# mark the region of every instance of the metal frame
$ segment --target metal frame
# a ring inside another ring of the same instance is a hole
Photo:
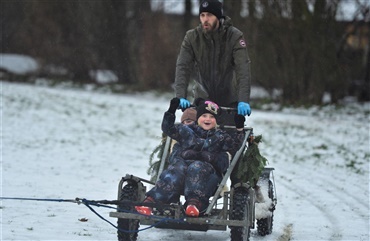
[[[159,212],[159,215],[154,215],[148,216],[140,214],[136,212],[110,212],[110,217],[121,219],[139,220],[139,223],[143,225],[152,225],[157,228],[189,230],[205,231],[210,230],[226,230],[228,226],[235,227],[242,227],[255,228],[255,190],[247,183],[240,183],[234,184],[230,191],[224,192],[222,198],[221,193],[237,163],[248,146],[249,142],[253,136],[253,128],[249,127],[244,127],[245,137],[241,146],[231,161],[230,165],[211,200],[209,205],[204,215],[196,218],[188,217],[184,214],[183,205],[181,202],[172,204],[161,205],[156,203],[145,204],[154,208],[153,210],[166,208],[166,212]],[[230,219],[233,208],[233,199],[234,193],[239,187],[244,188],[248,191],[246,212],[247,218],[243,220],[234,220]],[[128,174],[122,178],[118,186],[118,200],[120,200],[124,183],[132,181],[138,183],[138,200],[143,200],[146,192],[146,186],[142,183],[156,185],[151,181]],[[157,180],[164,169],[167,159],[170,153],[170,148],[172,139],[167,136],[158,173]],[[274,188],[273,203],[273,210],[277,202],[276,195],[276,190],[273,173],[274,168],[270,167],[266,167],[261,174],[261,178],[267,179],[272,182]],[[220,107],[228,113],[236,113],[236,108]],[[224,125],[222,129],[235,129],[235,126]],[[135,202],[131,202],[131,205],[143,205],[143,203]],[[221,204],[223,208],[216,208]],[[222,203],[218,204],[220,199]]]
[[[238,151],[233,158],[229,167],[217,189],[204,215],[205,216],[194,218],[184,216],[182,203],[170,204],[173,215],[146,216],[138,213],[118,212],[110,212],[110,217],[113,217],[123,219],[134,219],[139,220],[141,225],[154,225],[158,228],[193,230],[203,231],[212,230],[226,230],[228,226],[244,227],[248,226],[253,229],[255,225],[255,190],[247,183],[237,183],[229,192],[225,192],[223,198],[220,195],[222,190],[229,178],[240,157],[247,147],[248,138],[253,135],[253,128],[249,127],[245,127],[244,130],[246,133],[243,143]],[[229,220],[230,210],[233,210],[232,204],[234,200],[232,200],[234,189],[241,186],[247,188],[249,194],[248,209],[250,211],[248,220]],[[122,178],[118,186],[118,199],[120,198],[123,186],[129,180],[139,183],[139,182],[154,185],[156,184],[151,181],[128,174]],[[163,170],[170,148],[171,138],[167,137],[165,145],[164,153],[161,159],[160,171],[158,177]],[[273,173],[274,168],[268,167],[262,171],[261,177],[268,175],[269,179],[274,183],[273,177]],[[140,200],[144,200],[146,189],[145,185],[138,185],[143,187],[139,192]],[[217,201],[221,199],[223,200],[222,206],[221,210],[217,208]],[[276,193],[275,184],[274,186],[274,192]],[[273,203],[276,204],[276,197]]]

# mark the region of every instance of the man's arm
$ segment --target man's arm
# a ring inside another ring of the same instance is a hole
[[[244,102],[249,103],[250,99],[250,87],[251,83],[250,62],[251,62],[248,53],[246,43],[243,36],[239,37],[234,44],[233,55],[233,57],[235,65],[235,69],[236,77],[238,85],[238,101],[240,102]]]
[[[194,60],[193,62],[194,57],[192,48],[189,39],[189,32],[188,32],[185,37],[182,43],[179,55],[178,56],[176,65],[175,84],[175,96],[178,98],[187,98],[187,91],[190,79],[191,72],[193,68],[194,64]]]

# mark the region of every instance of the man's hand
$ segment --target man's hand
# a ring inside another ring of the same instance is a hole
[[[238,105],[238,114],[241,115],[245,116],[248,115],[248,117],[251,113],[251,109],[249,104],[245,102],[239,102]]]
[[[190,103],[186,98],[180,98],[180,107],[183,109],[189,108],[191,104]]]

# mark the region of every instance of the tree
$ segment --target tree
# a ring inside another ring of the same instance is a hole
[[[170,89],[173,82],[177,55],[186,30],[190,29],[198,24],[200,18],[191,14],[192,0],[182,0],[186,10],[183,15],[168,14],[162,11],[152,10],[150,0],[131,1],[117,0],[96,0],[92,1],[78,0],[70,1],[56,0],[52,1],[30,0],[2,0],[1,7],[2,35],[1,33],[1,52],[26,54],[37,58],[44,66],[44,74],[50,75],[50,66],[56,66],[67,73],[64,77],[80,83],[89,83],[93,81],[90,75],[91,70],[102,69],[114,70],[119,79],[119,84],[133,86],[141,90],[154,89]],[[358,9],[352,22],[339,22],[336,18],[342,0],[298,0],[291,1],[269,0],[234,0],[224,2],[224,13],[232,18],[233,24],[243,32],[246,39],[251,60],[252,84],[258,84],[265,88],[272,94],[277,89],[282,90],[281,103],[294,104],[320,104],[324,93],[330,93],[333,102],[339,101],[347,94],[357,95],[362,100],[369,100],[370,56],[370,26],[369,5],[363,1],[354,1]]]
[[[335,16],[339,1],[316,1],[311,11],[309,7],[309,1],[293,1],[289,2],[279,1],[262,0],[255,3],[256,10],[249,10],[254,13],[258,12],[255,28],[252,53],[256,52],[252,61],[252,74],[255,80],[271,92],[276,88],[282,88],[281,102],[292,104],[321,104],[324,93],[329,92],[334,102],[345,96],[348,84],[341,66],[336,57],[337,26]]]
[[[22,53],[24,50],[21,45],[22,44],[18,45],[19,41],[17,41],[17,37],[18,31],[17,31],[23,23],[25,12],[24,5],[22,1],[12,0],[14,1],[8,0],[2,0],[0,3],[1,10],[0,11],[1,31],[0,40],[1,52],[6,53],[13,52],[17,50],[19,51],[14,53]]]

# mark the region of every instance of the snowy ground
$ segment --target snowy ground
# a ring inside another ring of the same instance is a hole
[[[1,182],[1,196],[54,199],[73,199],[77,197],[95,200],[107,199],[112,200],[116,199],[118,182],[127,172],[148,179],[146,172],[151,151],[159,142],[161,134],[160,125],[163,113],[168,108],[169,98],[152,94],[124,95],[115,95],[73,90],[57,89],[1,82]],[[369,104],[361,106],[354,104],[340,110],[333,107],[304,109],[288,109],[278,112],[266,112],[254,110],[246,123],[253,127],[256,135],[262,134],[264,141],[260,146],[260,150],[274,168],[278,202],[275,213],[273,234],[262,238],[252,229],[251,240],[369,240],[369,205],[370,113]],[[98,217],[83,205],[71,203],[9,200],[2,200],[0,204],[1,216],[1,240],[116,240],[116,230]],[[139,240],[188,240],[221,241],[229,240],[229,232],[216,231],[200,232],[150,229],[139,233]],[[108,217],[111,210],[103,208],[95,208],[102,216],[115,223],[117,219]]]

